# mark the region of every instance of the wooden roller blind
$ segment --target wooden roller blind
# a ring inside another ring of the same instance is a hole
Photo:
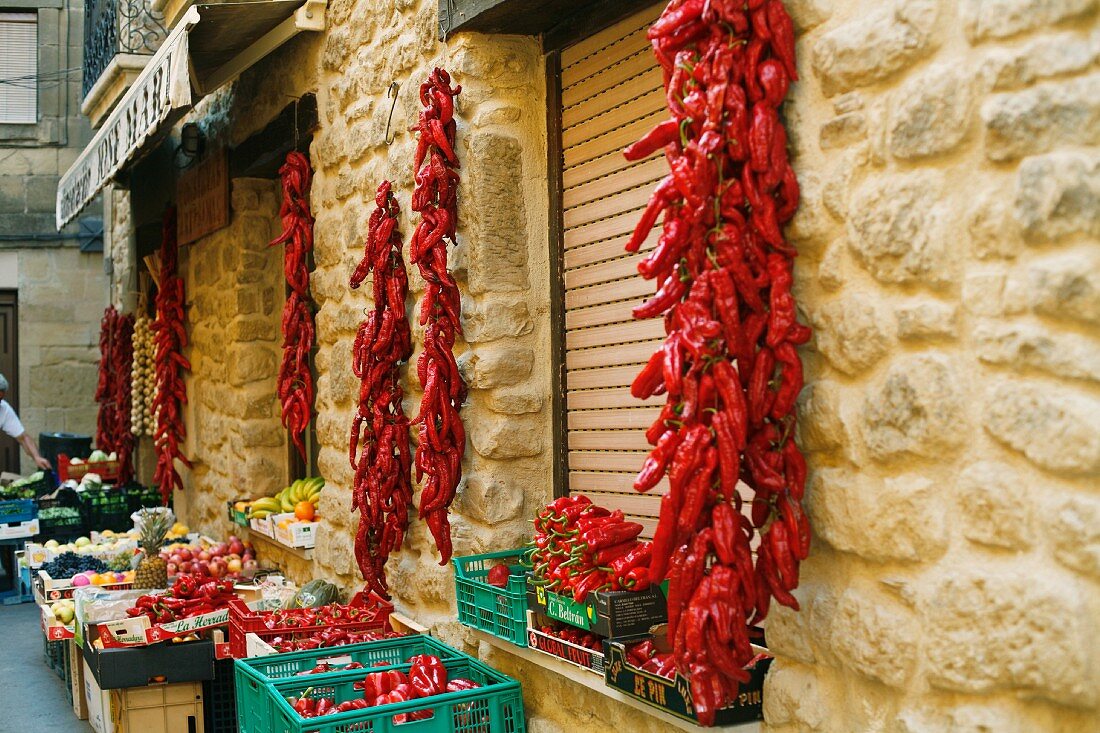
[[[638,371],[664,339],[662,320],[633,321],[631,309],[654,291],[654,285],[636,273],[637,254],[627,254],[623,249],[655,184],[668,170],[660,153],[640,162],[626,162],[620,151],[666,117],[662,77],[646,37],[647,28],[659,14],[662,5],[656,5],[562,50],[560,55],[563,266],[565,369],[568,488],[610,508],[619,508],[646,526],[646,534],[651,535],[667,480],[647,494],[636,494],[631,485],[649,450],[643,433],[659,413],[664,397],[656,397],[644,403],[630,396],[629,386]],[[653,247],[658,233],[656,228],[643,246],[643,251]]]

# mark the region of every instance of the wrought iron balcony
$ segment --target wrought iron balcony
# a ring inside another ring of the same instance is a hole
[[[151,8],[151,0],[85,0],[83,78],[84,112],[93,118],[93,125],[111,105],[104,106],[100,98],[106,95],[112,105],[117,96],[109,87],[120,87],[124,90],[144,65],[145,58],[154,53],[166,36],[162,16]],[[89,100],[90,94],[97,86],[100,82],[96,99]],[[100,83],[105,76],[112,77],[106,81],[114,83]]]

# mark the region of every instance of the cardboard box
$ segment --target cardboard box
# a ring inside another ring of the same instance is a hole
[[[249,520],[249,526],[251,530],[267,537],[273,537],[273,525],[269,516],[268,518],[253,518]]]
[[[114,689],[147,685],[151,683],[168,683],[200,681],[214,679],[214,642],[206,639],[182,643],[169,643],[140,647],[97,649],[90,634],[94,633],[90,627],[85,631],[84,658],[100,689]]]
[[[689,682],[677,673],[671,680],[637,668],[629,663],[625,650],[626,642],[609,641],[605,645],[605,681],[608,686],[677,717],[697,723]],[[749,722],[762,719],[763,681],[772,659],[767,657],[746,668],[751,675],[749,681],[740,685],[738,698],[732,705],[717,711],[715,725],[720,726]],[[756,652],[767,652],[763,648],[753,646]]]
[[[89,716],[87,701],[85,697],[84,672],[85,667],[81,647],[70,641],[70,681],[74,714],[80,720],[87,720]]]
[[[116,733],[175,733],[181,731],[204,733],[203,699],[202,684],[197,682],[187,683],[156,685],[111,691],[111,703],[117,723]]]
[[[591,593],[583,603],[578,603],[570,596],[555,593],[531,582],[528,578],[528,599],[530,608],[550,618],[611,638],[649,634],[651,627],[667,621],[667,605],[664,595],[659,587],[655,586],[641,592],[621,591]]]
[[[41,616],[41,627],[48,641],[56,641],[74,638],[74,628],[73,624],[66,625],[61,623],[54,615],[49,606],[40,606]]]
[[[602,652],[572,643],[554,635],[547,634],[539,630],[546,617],[527,610],[527,625],[528,647],[535,650],[556,657],[603,677],[605,656]]]
[[[294,513],[273,514],[270,518],[274,533],[273,537],[279,542],[290,547],[309,549],[315,547],[317,530],[320,522],[305,522],[296,520]],[[292,521],[285,527],[280,525],[288,519]]]
[[[53,580],[46,571],[39,569],[35,580],[36,594],[40,594],[44,601],[52,602],[58,600],[73,597],[76,586],[71,585],[71,578]],[[132,582],[122,582],[102,585],[96,587],[105,590],[123,590],[131,588]]]
[[[113,718],[110,694],[99,687],[86,658],[83,663],[84,693],[87,709],[87,720],[96,733],[114,733]]]
[[[39,534],[39,520],[36,518],[27,521],[8,523],[0,523],[0,539],[15,539],[19,538],[32,537]]]
[[[229,612],[227,608],[205,614],[201,614],[162,624],[154,624],[145,616],[141,616],[87,625],[87,632],[93,640],[98,638],[105,649],[144,646],[167,641],[199,631],[228,624]]]

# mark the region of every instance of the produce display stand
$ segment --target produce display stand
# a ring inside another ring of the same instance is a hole
[[[73,464],[68,456],[64,454],[59,454],[57,459],[58,473],[61,483],[70,480],[80,481],[87,473],[93,473],[99,476],[105,482],[116,482],[119,476],[120,465],[118,461],[85,462]]]

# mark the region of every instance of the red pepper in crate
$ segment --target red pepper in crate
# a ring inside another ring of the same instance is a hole
[[[446,688],[446,692],[455,692],[479,688],[481,685],[467,678],[456,678],[448,681]]]
[[[635,398],[666,394],[666,403],[645,437],[654,447],[634,485],[646,492],[668,475],[669,493],[663,497],[648,566],[632,569],[611,562],[621,586],[635,588],[668,579],[670,663],[646,660],[643,667],[664,674],[673,663],[689,680],[700,723],[713,724],[715,711],[734,700],[751,654],[746,627],[764,620],[771,598],[797,609],[798,562],[808,554],[810,534],[802,504],[806,464],[794,440],[797,418],[794,408],[804,380],[797,346],[808,342],[810,330],[798,322],[793,288],[793,251],[780,228],[793,216],[799,200],[797,180],[789,164],[781,108],[795,73],[793,24],[781,0],[686,0],[669,4],[647,33],[663,71],[669,118],[623,153],[629,161],[650,154],[663,144],[670,172],[656,187],[626,249],[634,252],[664,211],[663,231],[657,247],[639,262],[639,271],[657,284],[655,296],[634,310],[637,318],[663,315],[667,337],[631,386]],[[751,501],[751,522],[740,514],[743,501]]]
[[[408,675],[410,684],[417,692],[419,697],[428,697],[442,692],[446,689],[447,679],[446,668],[440,659],[431,655],[416,655],[409,659],[411,665]]]
[[[491,567],[487,575],[487,583],[494,586],[504,588],[508,587],[510,576],[510,570],[508,565],[503,563],[499,563]]]

